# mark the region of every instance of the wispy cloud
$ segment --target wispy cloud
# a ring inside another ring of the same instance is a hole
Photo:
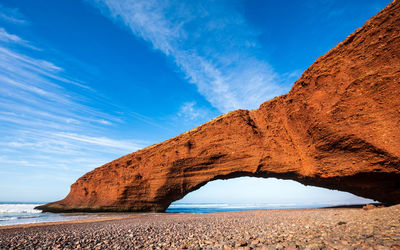
[[[24,16],[18,9],[14,8],[9,8],[0,4],[0,19],[10,23],[17,24],[29,24],[29,23]]]
[[[5,45],[12,43],[10,44],[15,44],[19,45],[32,49],[36,50],[40,50],[31,44],[27,41],[23,39],[16,35],[8,33],[4,28],[0,27],[0,42],[2,42],[4,46]]]
[[[258,33],[246,21],[239,11],[228,1],[202,1],[120,0],[91,0],[91,2],[114,20],[122,23],[135,35],[150,43],[154,49],[159,50],[172,59],[190,83],[196,84],[198,90],[214,107],[223,112],[239,108],[257,108],[259,104],[285,91],[279,85],[278,76],[267,62],[261,59],[259,43],[257,39]]]
[[[8,42],[21,43],[26,43],[26,41],[15,35],[7,33],[4,28],[0,28],[0,40],[4,42]]]
[[[209,116],[209,113],[207,109],[201,108],[196,106],[196,102],[192,101],[194,102],[186,102],[181,106],[179,111],[178,114],[179,117],[183,118],[184,121],[188,121],[203,120]]]
[[[61,132],[59,133],[55,133],[53,134],[54,136],[59,138],[71,140],[73,141],[86,143],[109,148],[114,148],[123,150],[128,151],[135,151],[141,148],[142,146],[138,143],[125,141],[123,140],[116,140],[105,137],[104,136],[98,137],[89,136],[72,133],[69,133]]]
[[[0,27],[0,162],[1,168],[26,169],[49,169],[84,172],[100,165],[118,156],[137,150],[150,143],[138,140],[117,139],[104,135],[109,128],[119,123],[123,122],[120,116],[112,113],[104,113],[96,108],[96,103],[89,105],[87,100],[105,99],[98,97],[96,92],[86,84],[78,80],[66,77],[64,68],[55,64],[48,59],[40,58],[40,50],[35,50],[34,57],[30,53],[30,43],[17,35],[9,33],[5,29]]]

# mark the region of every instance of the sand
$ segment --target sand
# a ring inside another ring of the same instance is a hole
[[[167,214],[163,213],[145,214],[129,214],[89,220],[23,225],[0,227],[0,249],[52,249],[56,248],[69,249],[83,248],[92,249],[125,249],[129,248],[166,249],[230,249],[234,248],[245,249],[316,249],[400,249],[400,205],[390,207],[367,210],[356,208],[312,209],[268,210],[229,212],[202,214]]]

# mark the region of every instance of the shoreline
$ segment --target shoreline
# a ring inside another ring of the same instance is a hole
[[[137,217],[139,215],[127,215],[125,216],[121,216],[98,218],[79,219],[75,220],[64,220],[47,222],[29,223],[24,224],[4,225],[0,225],[0,230],[6,229],[23,228],[33,227],[50,226],[56,225],[71,224],[77,224],[94,222],[98,222],[114,220],[120,220]]]
[[[370,248],[389,249],[400,249],[400,204],[391,207],[375,208],[368,210],[357,208],[278,209],[222,212],[214,213],[148,213],[121,215],[104,218],[87,219],[78,221],[65,221],[46,223],[6,226],[0,227],[0,248],[85,248],[90,249],[123,248],[197,249],[201,248],[234,249],[242,247],[246,249],[299,249],[308,248],[312,249],[329,248],[366,249]]]
[[[78,219],[68,220],[62,220],[43,222],[26,223],[22,224],[4,225],[0,225],[0,230],[4,229],[15,228],[21,228],[47,226],[67,224],[82,223],[97,222],[113,220],[120,220],[132,218],[144,215],[159,214],[163,215],[172,214],[170,215],[178,214],[182,215],[187,214],[213,214],[220,213],[243,212],[253,211],[282,210],[304,210],[335,209],[361,209],[368,204],[354,204],[352,205],[344,205],[334,206],[315,208],[283,208],[261,209],[236,210],[230,211],[203,212],[174,212],[152,213],[138,213],[130,212],[122,213],[124,212],[115,213],[111,212],[107,213],[77,213],[76,215],[73,213],[68,213],[62,214],[67,217],[70,216],[92,216],[97,218]],[[373,205],[377,207],[380,206],[390,207],[382,203],[369,203]]]

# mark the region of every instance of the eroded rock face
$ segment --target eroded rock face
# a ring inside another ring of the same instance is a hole
[[[238,110],[223,115],[179,136],[119,158],[84,175],[74,183],[68,196],[62,200],[39,207],[45,211],[164,211],[171,203],[212,180],[244,176],[273,177],[295,180],[305,184],[340,190],[388,203],[400,203],[400,1],[395,1],[317,61],[297,80],[289,93],[264,103],[256,110]]]

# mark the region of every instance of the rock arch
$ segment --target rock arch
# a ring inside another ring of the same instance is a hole
[[[289,93],[266,102],[256,110],[237,110],[216,118],[192,130],[171,139],[117,159],[84,175],[71,186],[71,191],[65,199],[39,207],[45,211],[163,211],[174,201],[212,180],[243,176],[272,177],[295,180],[301,183],[344,191],[383,202],[400,203],[400,1],[394,1],[359,29],[319,59],[297,80]]]

